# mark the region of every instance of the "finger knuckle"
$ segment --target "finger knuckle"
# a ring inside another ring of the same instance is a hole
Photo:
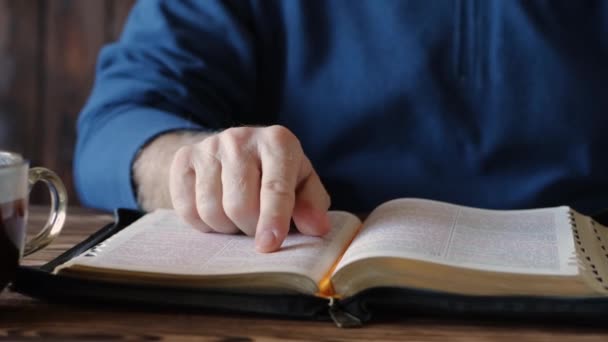
[[[225,130],[221,133],[221,137],[224,138],[229,138],[241,141],[247,140],[251,137],[254,132],[254,128],[250,127],[242,126],[240,127],[232,127]]]
[[[194,206],[186,205],[174,204],[174,208],[178,214],[184,221],[200,230],[204,232],[210,232],[210,228],[203,224],[199,224],[202,222],[198,212]]]
[[[295,190],[286,180],[280,179],[270,179],[272,180],[267,180],[263,182],[262,187],[267,191],[277,196],[283,197],[286,199],[294,199],[295,195]]]
[[[207,200],[205,201],[198,201],[196,208],[198,214],[203,221],[208,224],[215,222],[217,222],[220,218],[218,214],[220,209],[220,207],[215,201]]]
[[[182,165],[187,164],[191,157],[193,148],[191,145],[187,145],[180,147],[175,153],[172,161],[172,165]]]
[[[237,200],[229,200],[224,203],[224,209],[226,214],[232,221],[237,222],[249,222],[253,220],[257,215],[258,210],[255,205],[248,201],[241,200],[235,199]]]
[[[250,140],[246,138],[235,136],[227,136],[222,140],[221,145],[221,154],[225,157],[227,157],[233,160],[246,160],[251,156]]]
[[[299,142],[295,135],[287,128],[283,126],[279,125],[274,125],[266,128],[266,136],[270,141],[279,145],[286,146],[291,146],[294,144],[299,144]]]
[[[219,138],[215,137],[209,137],[200,143],[196,146],[196,150],[193,154],[192,160],[192,164],[196,166],[206,166],[217,162],[221,163],[222,157]],[[198,170],[204,170],[204,167],[199,167]]]
[[[200,142],[196,145],[196,149],[198,153],[202,152],[205,154],[215,154],[219,149],[220,143],[220,139],[218,135],[211,135]]]

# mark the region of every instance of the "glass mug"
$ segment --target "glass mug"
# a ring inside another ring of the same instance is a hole
[[[58,235],[62,228],[66,218],[67,196],[64,185],[54,172],[42,167],[29,168],[29,162],[16,153],[0,151],[0,292],[13,279],[21,257],[31,254],[45,247]],[[51,195],[51,208],[47,222],[40,232],[26,243],[26,226],[28,214],[28,205],[29,193],[33,185],[40,180],[47,185]]]

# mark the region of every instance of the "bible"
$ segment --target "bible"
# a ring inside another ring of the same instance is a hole
[[[524,210],[488,210],[429,200],[402,198],[381,204],[363,220],[348,212],[334,211],[329,212],[332,228],[326,236],[318,237],[303,235],[292,229],[279,251],[266,254],[255,252],[253,237],[200,232],[182,222],[173,210],[159,210],[146,214],[59,262],[55,262],[50,270],[52,276],[126,286],[187,291],[218,292],[244,298],[260,297],[275,298],[312,298],[329,301],[330,314],[339,325],[355,324],[366,319],[360,299],[368,295],[368,302],[410,302],[427,298],[443,298],[443,302],[426,304],[447,307],[450,298],[459,301],[460,309],[475,311],[474,302],[481,301],[499,311],[519,300],[530,308],[536,303],[536,310],[555,311],[560,304],[563,312],[581,309],[580,303],[591,305],[582,311],[606,310],[608,290],[608,231],[604,226],[566,206]],[[562,305],[576,303],[570,310]]]

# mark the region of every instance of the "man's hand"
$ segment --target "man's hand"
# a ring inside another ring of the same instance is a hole
[[[279,249],[288,232],[292,217],[299,232],[309,235],[322,235],[328,232],[330,227],[327,211],[330,205],[330,198],[308,159],[304,154],[298,139],[286,128],[279,125],[261,128],[249,127],[230,128],[222,132],[209,136],[200,142],[181,147],[176,153],[170,168],[169,185],[172,204],[180,216],[193,226],[205,232],[235,233],[241,231],[248,235],[255,236],[256,248],[262,252],[270,252]]]

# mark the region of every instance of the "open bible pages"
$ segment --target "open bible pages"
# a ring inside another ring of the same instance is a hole
[[[338,265],[336,271],[355,261],[377,257],[388,257],[405,258],[484,271],[519,273],[523,274],[568,276],[578,274],[572,228],[570,224],[567,207],[527,210],[501,211],[477,209],[433,201],[416,199],[400,199],[384,203],[372,212]]]
[[[218,276],[260,273],[288,273],[305,275],[317,283],[331,268],[347,243],[351,240],[360,225],[358,218],[351,214],[343,212],[330,212],[332,227],[330,233],[323,237],[308,236],[293,232],[289,234],[280,251],[266,254],[256,252],[254,246],[254,238],[243,235],[230,235],[211,233],[202,233],[182,222],[173,210],[158,210],[143,217],[107,240],[93,252],[86,252],[60,267],[56,272],[68,268],[105,270],[107,272],[120,272],[128,278],[128,272],[159,274],[175,276],[178,280],[180,275],[191,277],[200,276]]]

